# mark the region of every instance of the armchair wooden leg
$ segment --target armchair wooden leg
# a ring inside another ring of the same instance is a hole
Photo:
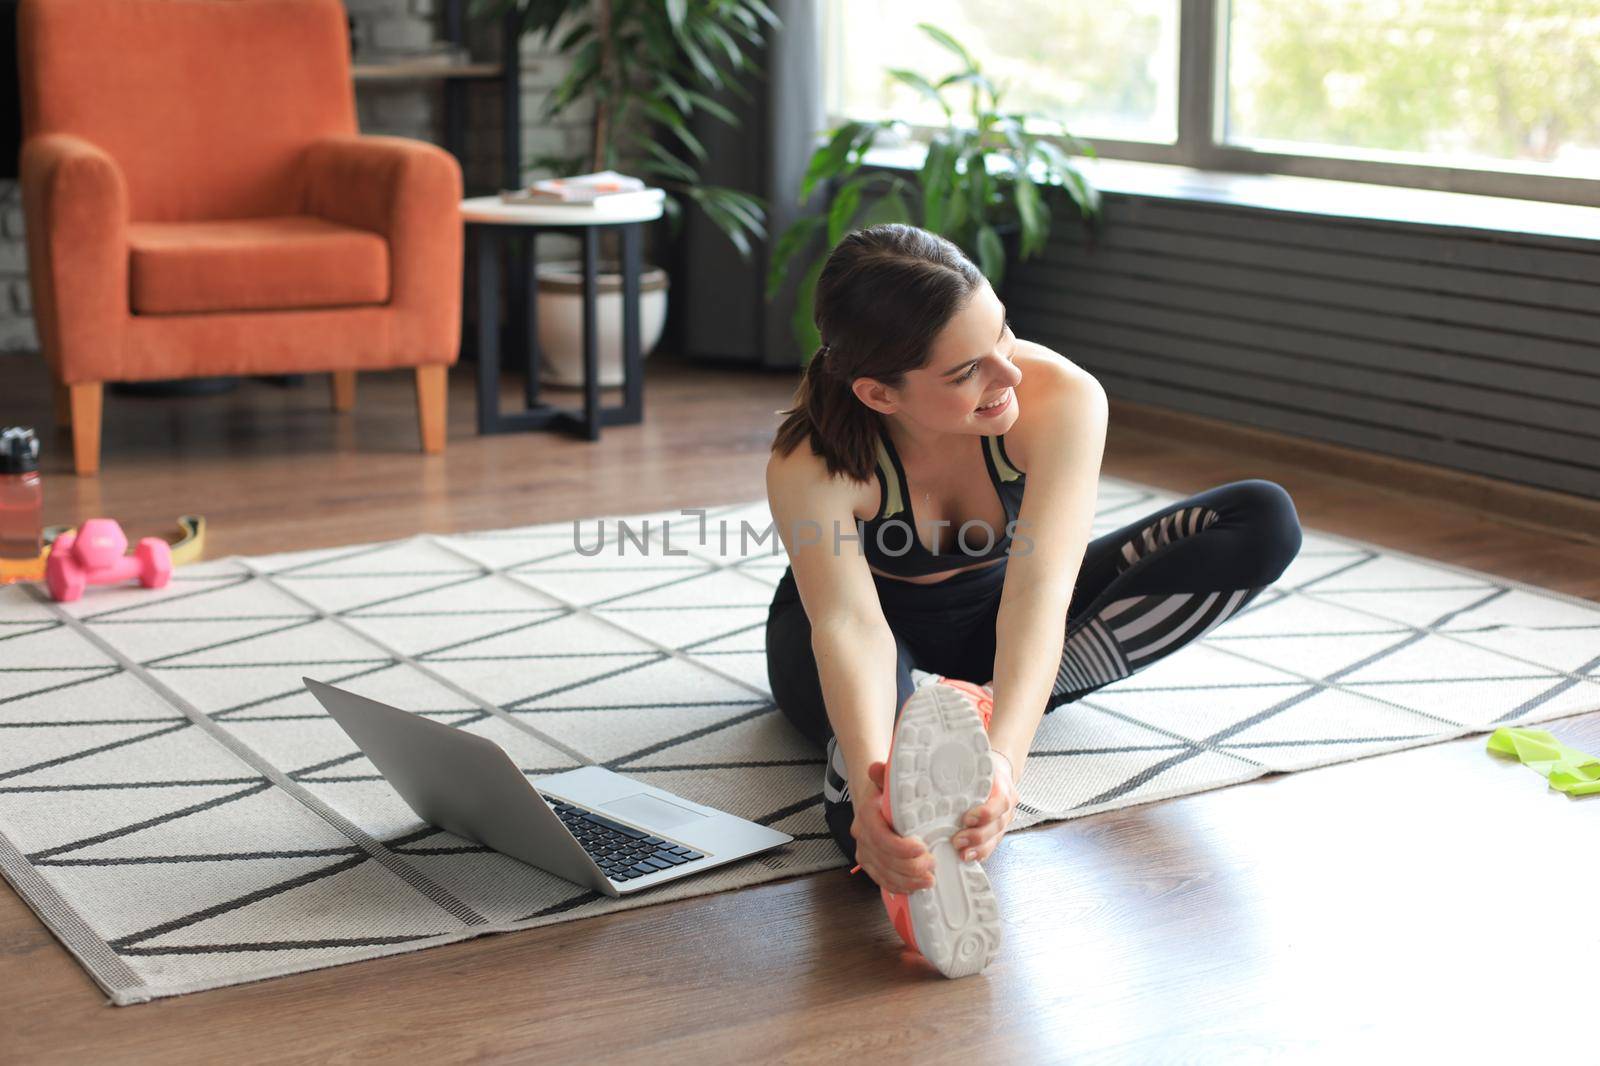
[[[331,375],[331,395],[333,410],[337,412],[348,412],[355,406],[356,383],[356,371],[333,371]]]
[[[96,475],[99,466],[102,405],[102,383],[67,385],[70,423],[72,429],[75,472],[80,476]]]
[[[53,388],[55,417],[57,425],[62,428],[71,428],[71,395],[69,386],[59,383],[54,383]]]
[[[416,386],[418,407],[419,427],[423,452],[431,454],[443,453],[446,438],[448,393],[447,384],[448,367],[442,364],[416,367]]]

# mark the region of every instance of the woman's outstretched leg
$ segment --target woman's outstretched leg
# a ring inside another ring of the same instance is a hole
[[[1302,534],[1292,499],[1281,486],[1261,478],[1228,483],[1192,496],[1092,541],[1086,551],[1068,615],[1066,643],[1048,708],[1069,702],[1132,674],[1192,642],[1240,611],[1282,574],[1300,550]]]

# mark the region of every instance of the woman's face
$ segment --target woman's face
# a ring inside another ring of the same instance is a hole
[[[925,366],[905,374],[903,387],[897,390],[899,413],[932,430],[993,435],[1007,432],[1018,418],[1018,403],[1014,388],[1023,375],[1014,363],[1017,341],[1006,320],[1005,309],[986,280],[954,315],[935,339]]]

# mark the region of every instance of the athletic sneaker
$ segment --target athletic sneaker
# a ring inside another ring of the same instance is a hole
[[[992,691],[969,682],[943,678],[914,691],[901,710],[890,747],[881,802],[884,819],[902,835],[918,837],[930,849],[934,863],[934,886],[905,895],[880,889],[892,924],[908,946],[922,954],[945,976],[953,978],[979,973],[996,955],[1001,941],[998,904],[987,875],[978,861],[963,861],[950,843],[967,811],[984,802],[990,795],[994,777],[986,728],[993,708]]]

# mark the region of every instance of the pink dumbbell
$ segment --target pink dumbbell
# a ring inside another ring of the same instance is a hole
[[[169,581],[172,569],[170,545],[160,537],[142,537],[133,555],[127,555],[127,538],[117,522],[109,517],[87,520],[77,531],[64,533],[53,542],[46,566],[46,583],[52,597],[59,602],[79,600],[87,584],[118,584],[136,576],[144,587],[161,588]]]

